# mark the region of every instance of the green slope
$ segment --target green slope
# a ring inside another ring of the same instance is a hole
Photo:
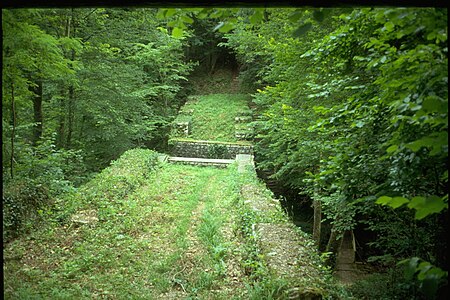
[[[230,142],[238,141],[235,136],[236,117],[252,115],[247,104],[251,96],[240,94],[208,94],[210,95],[192,96],[189,101],[185,104],[174,123],[190,121],[191,125],[191,132],[188,137],[193,139],[202,140],[208,140]],[[172,133],[172,137],[187,137],[185,136]]]

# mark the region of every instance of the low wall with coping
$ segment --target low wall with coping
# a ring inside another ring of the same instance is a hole
[[[253,154],[253,146],[244,144],[236,143],[223,142],[209,141],[197,141],[179,140],[173,139],[169,141],[171,155],[179,157],[213,158],[220,159],[235,159],[237,154]]]

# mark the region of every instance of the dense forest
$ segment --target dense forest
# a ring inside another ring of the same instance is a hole
[[[309,210],[314,217],[312,235],[320,252],[328,255],[330,267],[344,232],[356,232],[360,258],[385,275],[390,294],[379,299],[423,299],[444,298],[447,291],[448,261],[448,21],[446,8],[343,8],[104,8],[2,9],[2,167],[3,243],[8,243],[43,226],[56,226],[67,221],[71,203],[64,200],[129,149],[146,148],[162,153],[169,152],[168,140],[172,124],[190,94],[198,91],[199,82],[206,82],[222,70],[229,70],[239,81],[239,93],[251,95],[253,139],[257,169],[279,185],[281,192],[298,209]],[[374,279],[358,292],[376,290],[381,279]]]

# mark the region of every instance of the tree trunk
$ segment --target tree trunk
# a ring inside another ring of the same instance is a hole
[[[313,230],[313,234],[312,238],[316,243],[317,247],[320,248],[321,227],[321,202],[318,200],[313,200],[314,216]]]
[[[210,72],[211,76],[214,73],[215,67],[218,57],[218,55],[214,53],[211,54]]]
[[[67,134],[66,147],[69,148],[71,147],[71,142],[73,130],[74,117],[75,97],[75,91],[74,86],[72,83],[69,87],[68,100],[68,130]],[[76,33],[76,29],[74,17],[74,9],[72,8],[68,26],[67,37],[70,38],[70,31],[72,25],[73,36],[75,37]],[[75,51],[71,49],[71,58],[70,56],[71,61],[75,61]]]
[[[80,124],[81,123],[79,127],[80,128],[79,131],[78,139],[80,140],[84,137],[83,132],[84,134],[84,127],[86,120],[86,116],[83,115],[81,119],[81,120]]]
[[[34,91],[35,95],[33,99],[34,123],[32,144],[36,147],[37,143],[42,136],[43,130],[43,124],[42,101],[43,96],[42,91],[42,80],[39,80],[36,82],[37,86],[33,88],[33,93]]]
[[[74,88],[72,84],[69,88],[68,110],[68,125],[67,132],[66,147],[69,148],[71,147],[71,142],[73,130],[74,110],[75,99],[74,98]]]
[[[59,103],[59,118],[58,133],[57,144],[59,148],[63,148],[64,147],[65,135],[65,87],[61,87],[61,97]]]

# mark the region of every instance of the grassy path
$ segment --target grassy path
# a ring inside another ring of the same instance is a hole
[[[245,298],[244,278],[238,262],[239,242],[233,232],[234,220],[232,205],[239,195],[235,187],[235,170],[194,167],[165,164],[163,168],[151,174],[141,186],[128,196],[123,208],[115,214],[116,218],[98,222],[94,225],[56,227],[19,239],[8,245],[4,252],[7,261],[4,265],[5,299],[213,299]]]

